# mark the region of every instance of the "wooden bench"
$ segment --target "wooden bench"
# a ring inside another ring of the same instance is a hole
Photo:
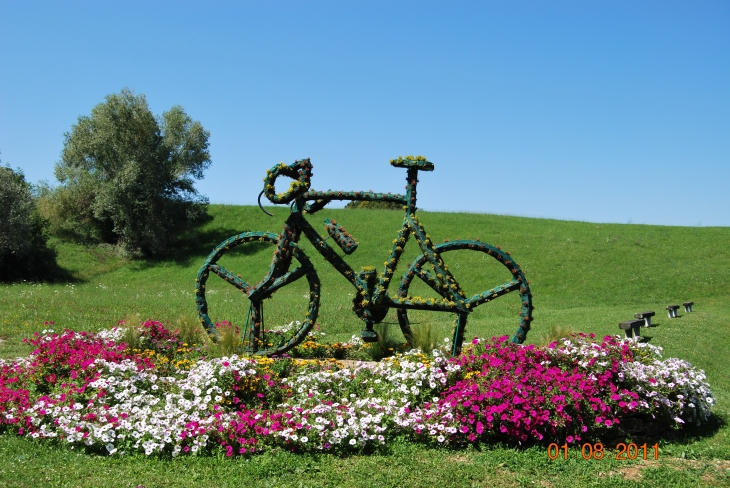
[[[695,302],[684,302],[683,305],[685,309],[686,312],[692,312],[692,307],[694,303]]]
[[[619,328],[624,331],[627,338],[633,338],[637,343],[640,338],[640,332],[641,326],[646,322],[642,319],[638,320],[632,320],[621,322],[619,324]]]
[[[645,326],[646,327],[651,327],[651,317],[655,316],[655,312],[653,311],[649,311],[645,312],[635,313],[634,316],[636,319],[640,319],[644,320]]]

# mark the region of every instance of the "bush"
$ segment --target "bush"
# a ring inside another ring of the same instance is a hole
[[[398,210],[403,210],[404,206],[400,203],[380,201],[352,201],[345,205],[345,208],[356,209],[375,209]]]
[[[78,180],[71,184],[52,188],[46,183],[41,184],[38,189],[38,207],[41,214],[48,223],[48,232],[53,235],[65,240],[88,244],[95,243],[111,243],[115,242],[112,223],[107,220],[100,220],[95,217],[93,207],[95,187],[91,181]]]
[[[31,185],[25,181],[22,171],[0,166],[0,206],[5,214],[0,221],[0,281],[13,281],[23,279],[30,281],[49,278],[57,272],[57,266],[55,262],[56,253],[47,246],[47,237],[44,232],[45,224],[37,209]]]

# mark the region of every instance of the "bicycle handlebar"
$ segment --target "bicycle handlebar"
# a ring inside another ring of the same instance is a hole
[[[285,204],[289,203],[310,189],[311,183],[312,165],[309,159],[296,160],[292,165],[287,165],[282,162],[268,170],[264,182],[264,188],[263,192],[270,201],[275,204]],[[275,181],[279,175],[283,175],[293,179],[291,183],[288,191],[276,194],[275,189]]]

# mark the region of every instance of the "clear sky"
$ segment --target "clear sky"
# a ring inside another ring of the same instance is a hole
[[[426,210],[465,211],[585,221],[697,226],[730,226],[730,3],[726,1],[475,1],[262,1],[256,2],[78,1],[52,2],[0,0],[0,160],[24,171],[29,182],[54,181],[53,169],[63,147],[63,134],[107,95],[126,87],[146,96],[153,113],[160,114],[178,103],[210,132],[212,164],[196,187],[214,203],[255,204],[266,168],[309,156],[314,165],[313,189],[402,191],[406,172],[387,163],[398,155],[421,154],[435,163],[436,170],[421,177],[418,206]]]

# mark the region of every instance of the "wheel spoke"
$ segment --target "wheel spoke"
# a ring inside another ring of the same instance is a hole
[[[472,308],[484,303],[488,302],[498,297],[519,289],[520,283],[516,280],[511,280],[511,281],[495,287],[480,294],[475,295],[466,300],[466,303],[469,303]]]
[[[455,290],[450,289],[447,283],[439,281],[432,273],[423,269],[414,269],[414,276],[418,277],[422,281],[431,288],[439,295],[450,300],[459,301],[459,294],[458,288]],[[454,282],[458,287],[458,283]]]
[[[440,283],[435,279],[431,273],[423,269],[415,271],[415,276],[422,280],[425,283],[435,291],[438,293],[441,293],[440,287]]]
[[[249,294],[253,286],[245,282],[229,271],[221,266],[216,264],[212,264],[208,266],[209,270],[237,288],[243,291],[244,293]]]
[[[306,275],[306,271],[303,266],[301,266],[289,271],[274,281],[271,286],[269,286],[267,290],[267,294],[271,294],[278,289],[291,283],[297,280]]]

